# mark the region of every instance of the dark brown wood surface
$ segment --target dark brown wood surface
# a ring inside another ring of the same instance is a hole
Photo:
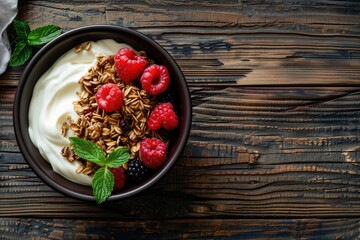
[[[157,185],[140,196],[100,207],[61,195],[42,182],[31,170],[21,155],[15,139],[12,120],[12,108],[17,84],[23,68],[9,68],[0,78],[0,239],[177,239],[181,238],[198,239],[360,239],[360,131],[360,1],[305,0],[293,1],[156,1],[40,0],[36,1],[20,0],[18,18],[29,21],[31,28],[48,24],[58,24],[65,32],[76,27],[93,24],[112,24],[135,29],[151,37],[165,48],[176,60],[183,71],[190,88],[193,105],[193,123],[189,141],[181,158],[167,176]]]

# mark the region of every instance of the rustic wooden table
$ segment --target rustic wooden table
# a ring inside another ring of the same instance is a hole
[[[111,24],[135,29],[151,37],[164,47],[178,62],[190,87],[194,113],[190,139],[182,156],[170,173],[157,185],[140,196],[101,207],[61,195],[42,182],[29,167],[19,151],[14,134],[12,118],[12,109],[17,83],[24,68],[9,68],[0,78],[0,239],[34,238],[39,239],[127,239],[196,238],[271,239],[358,239],[360,235],[360,131],[360,1],[309,0],[289,1],[238,0],[220,1],[168,1],[30,0],[20,0],[18,18],[28,21],[32,28],[48,24],[58,24],[65,32],[76,27],[93,24]]]

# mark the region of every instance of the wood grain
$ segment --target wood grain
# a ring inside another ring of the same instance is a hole
[[[224,1],[209,0],[203,1],[148,1],[48,0],[23,0],[19,6],[18,18],[28,21],[32,29],[47,24],[58,24],[65,32],[77,27],[93,24],[111,24],[135,29],[149,36],[166,49],[175,59],[182,69],[190,88],[193,106],[193,124],[188,144],[180,159],[168,175],[154,187],[143,194],[123,201],[98,206],[82,202],[57,193],[40,180],[29,167],[19,151],[14,134],[12,118],[12,107],[17,85],[24,67],[10,68],[0,77],[0,239],[108,239],[123,238],[146,239],[202,239],[358,239],[360,235],[359,227],[360,207],[359,199],[360,151],[359,129],[360,125],[360,1],[309,0],[289,1],[236,0]]]
[[[66,198],[53,191],[38,179],[23,160],[16,147],[9,143],[0,154],[2,163],[0,174],[2,178],[0,216],[9,216],[86,217],[91,210],[93,218],[123,217],[144,219],[149,218],[203,217],[218,218],[238,216],[249,217],[259,216],[278,217],[340,217],[360,215],[359,194],[359,141],[358,137],[360,113],[358,106],[360,99],[360,88],[229,88],[217,91],[213,89],[198,91],[192,88],[190,93],[195,100],[193,123],[190,138],[182,157],[169,174],[155,187],[141,196],[117,203],[109,203],[103,208]],[[9,100],[14,92],[10,90],[2,90]],[[10,139],[13,139],[13,131],[6,127]],[[0,120],[6,123],[10,116]],[[162,209],[156,208],[160,202]],[[62,205],[58,204],[60,198]]]
[[[167,50],[179,63],[190,85],[228,84],[245,86],[254,85],[339,85],[360,84],[360,43],[359,39],[360,7],[359,2],[353,1],[342,2],[336,1],[307,1],[287,2],[269,1],[271,11],[260,1],[194,1],[189,3],[181,1],[148,1],[144,3],[129,1],[101,3],[97,1],[77,1],[64,3],[60,1],[30,1],[20,7],[20,18],[31,19],[32,27],[36,27],[49,20],[61,26],[65,31],[88,24],[113,24],[137,29],[151,37]]]
[[[358,231],[359,227],[359,219],[301,219],[295,220],[291,219],[277,220],[231,219],[226,220],[216,219],[205,220],[203,219],[182,219],[162,221],[156,221],[152,220],[144,221],[118,221],[100,220],[96,221],[80,219],[78,220],[62,219],[16,218],[0,218],[0,230],[2,233],[2,239],[115,239],[245,239],[253,240],[274,239],[315,239],[319,240],[338,239],[357,239],[359,236]]]

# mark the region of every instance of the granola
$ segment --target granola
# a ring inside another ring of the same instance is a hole
[[[147,126],[146,122],[155,103],[155,99],[144,91],[140,89],[132,83],[124,83],[117,77],[114,65],[114,55],[106,56],[99,55],[96,64],[78,81],[82,89],[77,93],[79,100],[73,102],[74,109],[79,117],[76,120],[68,117],[66,122],[64,122],[62,132],[65,136],[67,132],[67,127],[71,129],[76,136],[89,140],[95,143],[107,153],[120,146],[126,147],[130,151],[131,155],[130,159],[137,159],[141,140],[147,137],[156,137],[161,138],[157,132],[150,130]],[[117,84],[124,94],[124,104],[120,110],[110,113],[103,110],[98,107],[95,99],[95,95],[98,89],[106,83],[112,83]],[[81,163],[76,172],[86,174],[93,174],[98,167],[92,163],[79,158],[75,155],[71,147],[64,147],[61,154],[70,161],[80,161]],[[128,131],[124,131],[121,126],[125,118],[131,119],[131,125]]]

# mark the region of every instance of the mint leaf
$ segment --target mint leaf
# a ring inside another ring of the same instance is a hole
[[[93,194],[95,197],[98,204],[100,204],[106,200],[112,193],[115,182],[113,173],[107,168],[118,168],[129,160],[130,154],[128,150],[123,147],[119,147],[115,149],[109,154],[108,158],[105,158],[106,155],[104,151],[95,144],[90,141],[77,137],[69,137],[70,141],[74,149],[76,155],[84,159],[98,164],[101,168],[96,171],[93,177],[92,182]]]
[[[9,65],[12,66],[19,66],[25,63],[30,57],[32,53],[32,49],[25,41],[21,41],[17,43],[11,57]]]
[[[49,42],[61,34],[61,30],[58,26],[52,25],[45,25],[47,26],[40,27],[33,30],[32,30],[28,36],[28,43],[33,46],[39,46]]]
[[[20,41],[21,40],[27,40],[28,36],[30,32],[30,29],[28,23],[26,21],[18,20],[14,20],[14,27],[17,35]]]
[[[114,176],[112,172],[106,167],[102,167],[96,171],[92,180],[93,195],[94,195],[96,200],[98,204],[100,204],[106,200],[111,194],[113,190],[114,184]]]
[[[120,147],[111,152],[105,162],[106,165],[111,168],[115,168],[119,167],[125,163],[129,160],[130,155],[129,151],[126,148]]]
[[[95,144],[91,142],[78,137],[69,137],[70,141],[74,149],[76,155],[84,159],[95,163],[99,165],[99,166],[103,166],[105,161],[105,152]]]

